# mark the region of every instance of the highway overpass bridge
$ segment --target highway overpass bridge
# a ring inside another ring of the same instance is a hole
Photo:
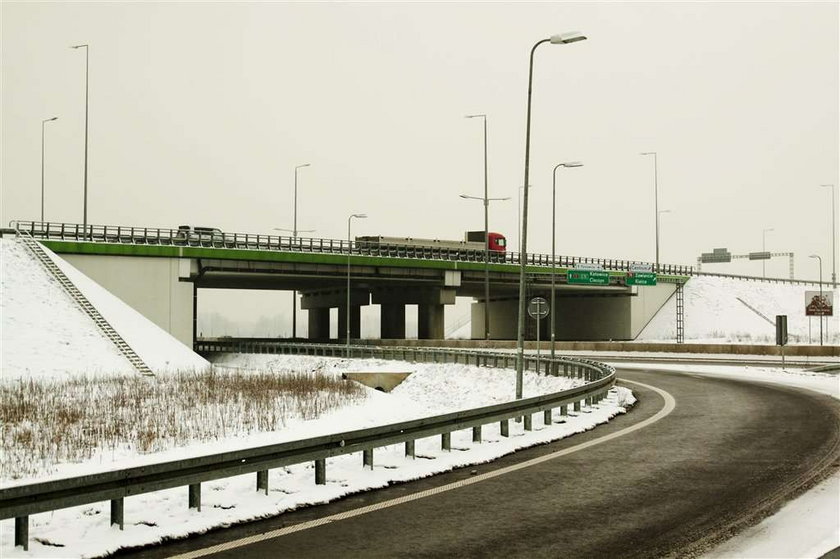
[[[361,306],[380,305],[382,338],[405,338],[405,305],[418,305],[418,338],[441,340],[444,336],[444,311],[458,297],[472,297],[472,338],[483,338],[485,308],[489,305],[491,318],[490,329],[492,339],[516,339],[519,282],[519,254],[507,253],[488,265],[491,288],[490,301],[484,298],[485,262],[482,250],[390,246],[354,241],[230,233],[189,234],[175,229],[88,225],[15,221],[18,230],[32,236],[181,341],[191,346],[196,336],[196,314],[201,288],[230,289],[295,290],[301,294],[301,308],[308,311],[309,339],[328,339],[330,330],[330,309],[338,308],[339,337],[345,337],[348,268],[352,278],[350,293],[350,338],[359,338]],[[555,274],[557,315],[541,322],[540,339],[549,339],[550,319],[554,319],[557,340],[633,340],[659,309],[689,277],[691,267],[659,266],[656,286],[627,285],[634,262],[558,256],[553,263],[549,255],[529,254],[526,268],[528,296],[550,297],[552,270]],[[600,284],[576,283],[575,271],[600,266]],[[529,320],[528,338],[536,339],[535,321]]]

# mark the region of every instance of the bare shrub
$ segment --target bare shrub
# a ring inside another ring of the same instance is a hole
[[[142,453],[156,452],[197,442],[218,440],[241,435],[282,430],[289,421],[314,419],[330,411],[362,399],[365,393],[359,385],[324,374],[230,371],[209,370],[200,372],[181,372],[154,377],[122,376],[88,378],[84,377],[67,380],[18,380],[0,384],[0,439],[4,450],[0,456],[0,478],[11,479],[47,473],[60,463],[85,461],[100,452],[132,451]]]

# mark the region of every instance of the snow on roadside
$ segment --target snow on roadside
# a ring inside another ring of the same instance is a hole
[[[133,373],[134,369],[111,342],[104,338],[93,322],[72,300],[60,286],[29,253],[24,246],[8,238],[0,238],[0,334],[0,376],[4,381],[23,377],[50,378],[83,374],[94,375],[98,373]]]
[[[358,453],[328,460],[326,486],[315,486],[312,463],[271,470],[268,495],[254,492],[253,474],[204,483],[201,514],[188,510],[184,488],[135,496],[125,501],[126,526],[123,532],[108,526],[108,502],[35,515],[30,518],[30,552],[11,548],[14,522],[0,522],[0,553],[5,557],[48,557],[93,556],[114,552],[121,547],[155,543],[167,538],[203,532],[214,527],[273,515],[302,506],[330,501],[352,493],[424,477],[468,465],[488,462],[518,449],[555,440],[591,429],[620,413],[635,400],[626,388],[616,388],[597,406],[563,418],[556,410],[553,424],[546,427],[538,417],[531,432],[525,432],[522,425],[511,421],[511,437],[501,437],[495,424],[484,428],[482,445],[473,444],[471,429],[453,432],[450,452],[441,451],[439,436],[416,441],[417,460],[405,459],[403,444],[376,449],[373,470],[362,469]],[[316,421],[301,422],[285,433],[267,433],[242,439],[221,441],[122,461],[117,465],[87,464],[87,472],[206,454],[384,424],[508,400],[514,389],[513,372],[460,365],[399,363],[391,361],[267,355],[220,356],[219,365],[274,370],[319,370],[338,375],[345,371],[410,370],[413,374],[389,395],[370,389],[366,404],[345,408]],[[525,396],[561,390],[579,383],[578,379],[525,375]],[[75,465],[63,473],[73,470],[75,476],[84,472],[86,465]]]
[[[819,284],[807,285],[783,284],[709,276],[698,276],[690,279],[684,287],[685,307],[685,342],[705,343],[775,343],[775,332],[773,324],[760,315],[774,322],[776,315],[787,315],[791,343],[808,344],[810,327],[810,344],[819,344],[819,319],[805,316],[805,291],[819,291]],[[671,297],[638,336],[636,341],[672,341],[674,337],[676,317],[676,297]],[[824,344],[829,345],[840,345],[840,334],[838,328],[840,316],[826,318],[824,325]],[[834,300],[838,301],[838,293],[835,289]]]
[[[208,367],[209,363],[168,333],[51,251],[45,247],[42,247],[46,253],[98,310],[101,314],[153,371],[158,372],[166,371],[204,369]]]

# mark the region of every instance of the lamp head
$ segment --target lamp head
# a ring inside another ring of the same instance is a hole
[[[304,164],[298,165],[295,167],[297,169],[305,167],[309,167],[311,165],[308,163]]]
[[[551,36],[549,40],[553,44],[567,44],[582,41],[588,38],[578,31],[572,31],[574,32],[569,32]]]
[[[366,218],[369,217],[365,214],[352,214],[351,217],[356,218]]]
[[[81,45],[76,45],[70,46],[70,48],[75,49],[81,48],[83,47],[87,48],[89,46],[86,44],[79,44]]]
[[[59,118],[56,116],[48,119],[46,119],[42,122],[48,122],[57,120]]]
[[[815,258],[820,259],[821,257],[815,254],[811,254],[813,255],[809,255],[809,258]]]
[[[484,114],[473,114],[469,115],[465,115],[465,118],[486,118],[486,115]]]
[[[573,161],[571,162],[561,163],[562,166],[567,168],[578,167],[582,167],[583,163],[580,161]]]
[[[656,155],[656,152],[641,152],[640,155],[644,156],[649,155]]]

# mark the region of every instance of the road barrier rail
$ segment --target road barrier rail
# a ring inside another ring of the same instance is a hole
[[[587,384],[559,392],[516,400],[500,404],[374,427],[199,457],[164,462],[51,481],[0,488],[0,520],[15,518],[15,545],[28,549],[29,531],[29,515],[110,500],[110,524],[124,528],[124,499],[131,496],[184,486],[188,486],[188,507],[201,510],[201,483],[244,474],[256,473],[256,491],[268,492],[268,473],[270,469],[314,461],[316,484],[326,484],[326,458],[361,452],[363,467],[373,468],[373,449],[404,442],[406,456],[414,457],[415,440],[440,435],[442,450],[450,450],[451,432],[471,428],[474,442],[481,442],[482,426],[498,422],[501,436],[509,437],[509,420],[524,417],[524,430],[532,430],[532,415],[543,411],[543,423],[551,424],[553,410],[559,408],[562,415],[566,415],[571,404],[576,412],[600,402],[615,383],[615,369],[609,365],[586,359],[560,357],[553,360],[525,355],[522,369],[583,379]],[[408,360],[416,362],[468,363],[486,367],[510,367],[516,362],[513,354],[439,349],[350,346],[350,358],[374,358]],[[337,345],[221,340],[198,342],[196,350],[203,353],[236,352],[277,353],[345,357],[349,347]]]
[[[484,263],[484,250],[460,248],[408,246],[372,241],[349,241],[345,240],[238,233],[195,231],[187,232],[177,229],[99,225],[87,225],[57,222],[13,221],[10,226],[27,232],[37,239],[82,242],[100,242],[139,245],[154,245],[295,252],[352,255]],[[611,271],[627,272],[636,267],[649,266],[651,270],[666,275],[691,275],[696,273],[692,266],[661,264],[656,268],[655,264],[626,260],[558,255],[553,259],[549,254],[527,253],[527,265],[541,267],[574,268],[581,265],[595,265]],[[518,252],[490,252],[490,262],[496,264],[519,264],[520,257]]]

